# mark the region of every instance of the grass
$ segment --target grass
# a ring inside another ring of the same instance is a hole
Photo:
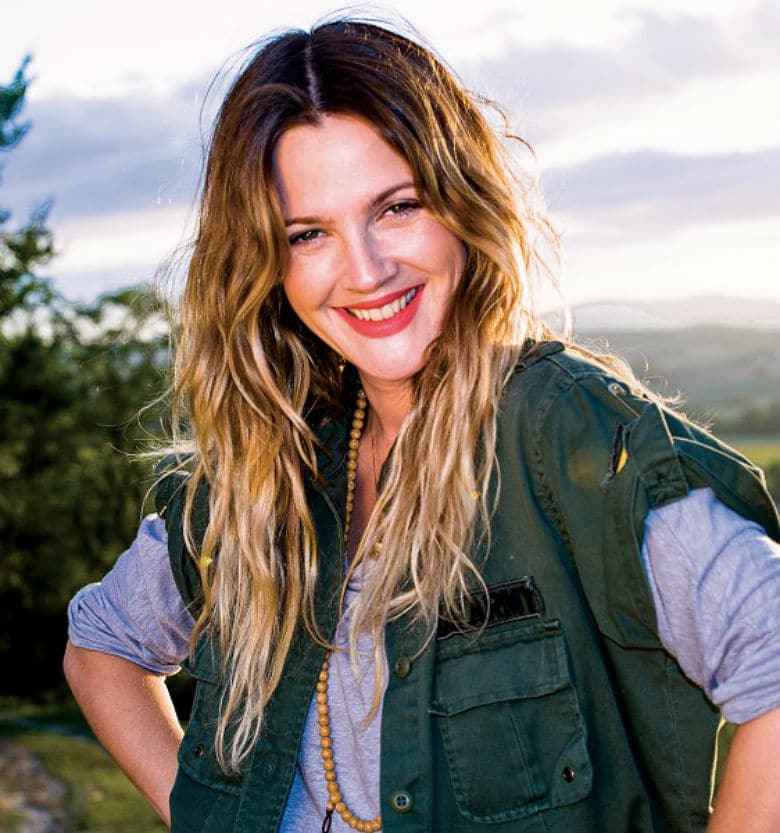
[[[5,739],[23,746],[40,759],[49,774],[65,784],[68,792],[68,806],[75,830],[93,833],[166,833],[166,827],[101,747],[89,738],[68,736],[51,732],[17,728],[6,724],[1,731]]]
[[[19,698],[7,697],[0,697],[0,735],[5,736],[17,728],[28,729],[40,728],[59,733],[92,737],[91,731],[80,710],[72,699],[46,704],[40,704]]]
[[[3,833],[17,833],[22,827],[25,821],[25,817],[23,813],[16,809],[8,809],[0,803],[0,830]],[[0,787],[3,787],[3,781],[0,775]]]

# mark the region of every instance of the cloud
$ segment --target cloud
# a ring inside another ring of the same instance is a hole
[[[716,155],[695,157],[647,151],[611,155],[568,168],[559,168],[548,171],[544,177],[547,194],[553,211],[577,214],[619,226],[636,226],[638,230],[672,228],[712,221],[755,219],[780,215],[780,200],[777,189],[777,173],[780,169],[780,150],[772,149],[753,153]]]
[[[643,70],[613,51],[566,43],[556,43],[543,46],[519,47],[510,54],[484,61],[467,69],[463,76],[478,89],[486,92],[508,106],[532,103],[535,109],[554,107],[563,103],[580,102],[587,98],[601,97],[606,92],[625,95],[634,94],[649,82]]]
[[[49,196],[55,200],[54,218],[70,218],[147,208],[157,205],[191,201],[200,171],[201,152],[198,131],[199,103],[189,90],[179,90],[168,98],[130,98],[96,99],[70,98],[44,99],[28,105],[24,114],[34,124],[24,141],[7,159],[3,174],[2,203],[19,211],[25,211]]]
[[[768,2],[727,20],[681,13],[665,13],[641,7],[624,10],[618,14],[625,24],[625,33],[604,47],[561,41],[527,44],[518,36],[497,57],[465,65],[464,77],[479,89],[490,93],[511,108],[519,104],[538,110],[553,109],[563,104],[581,104],[589,100],[623,98],[664,94],[689,81],[764,70],[777,71],[776,45],[780,35],[780,14],[774,4]],[[513,28],[510,20],[504,24],[514,31],[522,31],[521,27]]]
[[[588,234],[622,235],[622,239],[640,240],[648,231],[688,229],[713,221],[747,222],[780,214],[776,189],[780,151],[731,152],[765,147],[773,143],[772,123],[764,119],[777,73],[776,44],[780,36],[780,12],[773,1],[726,20],[640,8],[622,12],[621,24],[603,46],[567,41],[523,42],[521,22],[502,19],[507,47],[495,49],[494,58],[459,66],[466,81],[524,115],[519,126],[541,151],[543,176],[553,213],[587,226]],[[24,114],[34,125],[21,145],[5,157],[0,202],[20,216],[51,195],[55,201],[52,223],[62,254],[51,266],[80,295],[152,272],[154,263],[180,240],[183,210],[191,204],[201,169],[200,109],[208,80],[196,79],[170,93],[86,99],[73,96],[30,100]],[[763,86],[753,82],[752,74],[764,74]],[[217,86],[211,101],[217,100],[224,86]]]
[[[739,72],[767,62],[769,53],[764,47],[780,33],[780,13],[768,2],[733,20],[728,27],[720,20],[681,14],[662,14],[645,8],[621,12],[628,28],[622,39],[602,48],[561,42],[527,46],[521,43],[498,58],[470,66],[464,76],[521,114],[520,129],[539,146],[596,123],[615,136],[615,121],[638,111],[644,98],[660,96],[668,102],[683,80]],[[2,203],[24,214],[50,195],[56,200],[52,220],[147,209],[156,205],[190,204],[201,170],[201,138],[199,134],[199,112],[207,82],[202,78],[176,90],[168,96],[101,99],[68,98],[44,99],[28,104],[26,115],[34,126],[22,144],[7,159],[2,190]]]
[[[777,45],[780,40],[780,7],[775,0],[766,0],[755,7],[752,13],[742,18],[738,26],[743,41],[755,61],[776,68],[778,68]]]
[[[721,21],[682,13],[673,15],[665,15],[650,9],[636,9],[621,13],[635,24],[631,35],[624,43],[623,54],[626,60],[643,66],[660,80],[667,79],[671,82],[706,75],[710,76],[739,71],[750,66],[749,53],[740,49],[740,38],[733,38]]]

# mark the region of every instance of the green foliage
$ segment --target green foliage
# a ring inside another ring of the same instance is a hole
[[[152,315],[140,319],[130,306],[113,298],[102,298],[91,308],[68,319],[57,319],[64,312],[44,307],[50,318],[15,335],[0,337],[0,396],[5,404],[0,419],[0,533],[2,565],[0,572],[0,663],[24,673],[6,677],[6,692],[28,692],[57,683],[60,675],[51,661],[59,656],[64,637],[64,611],[68,600],[78,587],[101,576],[133,537],[149,480],[149,464],[138,462],[128,455],[160,431],[159,408],[147,410],[141,419],[134,418],[141,403],[152,400],[162,386],[161,359],[167,353],[167,336],[143,336],[143,328],[156,321]],[[107,316],[125,312],[121,330],[106,323]],[[132,297],[136,308],[143,293]]]
[[[0,150],[12,147],[19,141],[29,128],[29,124],[18,124],[14,122],[21,110],[27,85],[24,73],[31,59],[27,56],[11,82],[6,86],[0,86]]]
[[[1,229],[10,216],[7,212],[0,214],[0,320],[17,310],[31,310],[42,304],[50,303],[54,296],[50,281],[36,276],[33,271],[36,266],[46,263],[54,254],[51,234],[44,225],[51,204],[46,203],[34,211],[27,226],[12,232]]]
[[[129,290],[105,296],[90,305],[72,305],[53,291],[50,282],[35,273],[54,251],[44,208],[24,227],[12,233],[0,230],[0,459],[0,666],[14,671],[3,675],[0,694],[33,694],[61,686],[60,659],[65,636],[65,607],[77,588],[100,577],[133,538],[150,480],[150,464],[132,458],[146,440],[160,434],[160,407],[152,407],[136,418],[140,406],[155,399],[161,389],[167,352],[164,311],[150,290]],[[0,131],[5,148],[18,141],[26,129],[8,125],[20,110],[26,84],[22,68],[10,86],[0,88]]]

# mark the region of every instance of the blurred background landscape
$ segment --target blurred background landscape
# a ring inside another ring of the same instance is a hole
[[[207,9],[174,1],[161,6],[142,0],[123,18],[103,4],[80,1],[50,9],[45,29],[33,4],[5,16],[0,31],[0,668],[0,833],[91,831],[95,833],[148,833],[164,829],[96,745],[67,695],[60,665],[66,630],[65,607],[76,589],[101,577],[133,538],[139,519],[149,510],[150,464],[133,456],[154,446],[165,430],[164,389],[169,358],[166,311],[153,281],[156,268],[189,234],[204,137],[214,107],[204,92],[223,59],[253,37],[283,24],[311,25],[328,7],[317,0],[304,0],[292,21],[279,8],[228,0],[218,26]],[[477,22],[470,5],[429,3],[423,10],[403,0],[393,8],[407,14],[471,85],[499,99],[536,149],[553,218],[563,233],[567,263],[563,285],[577,337],[627,357],[639,377],[664,396],[682,395],[683,409],[763,467],[776,503],[780,499],[780,117],[768,105],[780,91],[780,13],[772,3],[627,3],[599,0],[584,10],[553,0],[543,10],[500,0],[487,1]],[[185,716],[191,687],[181,674],[170,683]],[[215,85],[217,99],[232,69]],[[373,8],[392,17],[389,4]]]

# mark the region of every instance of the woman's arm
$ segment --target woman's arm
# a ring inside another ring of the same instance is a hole
[[[177,672],[195,622],[185,608],[175,584],[169,563],[165,525],[155,515],[142,520],[136,539],[101,582],[80,590],[69,605],[69,639],[64,662],[65,675],[76,699],[99,740],[163,818],[170,825],[169,796],[177,770],[176,754],[183,734],[165,684],[165,675]]]
[[[661,640],[691,678],[701,686],[732,723],[740,723],[731,744],[708,833],[780,833],[780,628],[780,546],[766,536],[760,528],[725,508],[707,488],[691,492],[686,498],[652,511],[646,522],[643,561],[653,593]]]
[[[729,722],[741,725],[780,706],[780,545],[768,537],[761,528],[724,506],[709,489],[696,489],[684,498],[652,511],[646,521],[642,557],[653,596],[660,639],[690,679],[697,683]]]
[[[165,683],[165,678],[129,661],[111,654],[75,647],[69,641],[64,658],[65,676],[80,707],[100,742],[151,804],[166,824],[170,826],[169,796],[177,773],[177,753],[183,733]]]
[[[778,833],[780,829],[780,707],[742,724],[735,733],[728,756],[724,774],[715,803],[715,809],[707,829],[708,833],[734,833],[738,831],[749,831],[753,833]]]

